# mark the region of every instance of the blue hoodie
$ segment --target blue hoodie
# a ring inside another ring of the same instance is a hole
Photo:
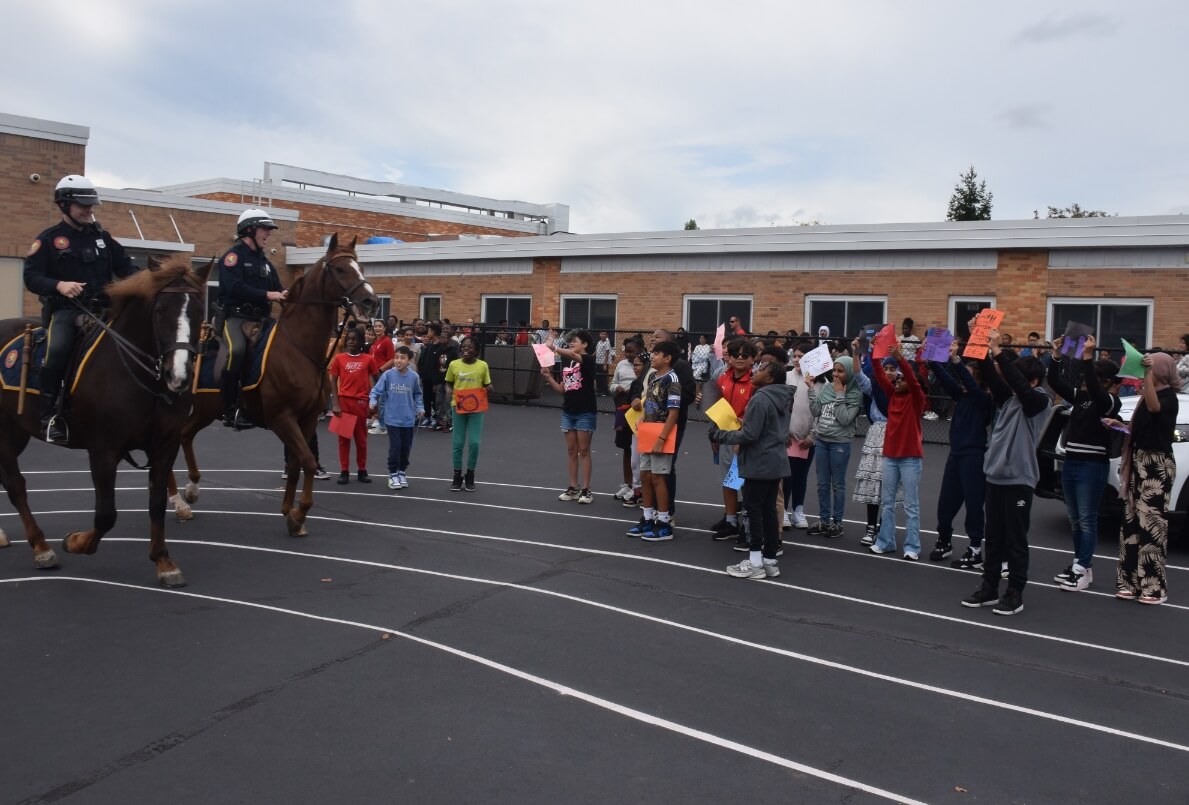
[[[416,415],[424,413],[422,390],[419,376],[409,365],[403,374],[394,367],[384,372],[369,395],[369,404],[382,408],[382,417],[386,427],[405,428],[414,427],[416,423]]]

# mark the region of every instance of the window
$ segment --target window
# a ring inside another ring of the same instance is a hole
[[[387,294],[378,295],[379,307],[374,317],[386,322],[391,311],[391,296]]]
[[[507,320],[512,327],[519,321],[529,322],[531,318],[531,296],[489,296],[482,296],[483,308],[482,323],[496,325],[502,320]]]
[[[806,317],[804,331],[815,336],[822,325],[829,327],[831,337],[852,338],[856,336],[866,324],[882,324],[887,322],[886,296],[857,296],[843,297],[821,296],[807,296],[806,301]]]
[[[614,331],[616,322],[617,300],[616,296],[568,296],[562,295],[562,315],[561,326],[566,329],[584,328],[596,333],[600,330]]]
[[[949,304],[949,329],[962,342],[969,338],[969,329],[968,322],[978,314],[981,310],[995,307],[995,297],[950,297]]]
[[[23,315],[22,307],[24,301],[23,290],[23,261],[16,258],[0,258],[0,288],[7,288],[7,291],[0,292],[0,318],[17,318]]]
[[[441,318],[441,296],[432,294],[422,294],[420,297],[420,317],[426,321],[437,320]]]
[[[750,332],[752,321],[752,296],[712,296],[686,295],[684,299],[685,314],[683,327],[694,336],[704,333],[712,337],[720,324],[724,324],[732,317],[736,317],[741,327]]]
[[[1121,339],[1125,339],[1141,350],[1151,347],[1151,329],[1153,304],[1151,299],[1115,299],[1049,298],[1048,303],[1048,323],[1046,329],[1050,340],[1063,334],[1069,321],[1085,324],[1093,328],[1100,348],[1118,351],[1122,349]]]

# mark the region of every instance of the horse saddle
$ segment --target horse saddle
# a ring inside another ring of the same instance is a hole
[[[86,359],[102,331],[89,317],[79,315],[79,331],[64,373],[64,384],[67,398],[80,380],[80,376],[86,364]],[[26,335],[22,332],[0,348],[3,358],[0,364],[0,385],[6,390],[19,391],[22,360]],[[26,386],[27,393],[40,394],[40,371],[45,358],[48,342],[48,330],[44,327],[37,327],[32,332],[32,350]]]
[[[246,342],[243,369],[241,376],[241,387],[249,387],[258,382],[263,373],[263,359],[276,322],[274,319],[267,319],[262,322],[246,321],[241,322]],[[222,336],[221,329],[215,331],[205,348],[198,386],[199,391],[215,392],[221,389],[223,372],[228,362],[229,345]]]

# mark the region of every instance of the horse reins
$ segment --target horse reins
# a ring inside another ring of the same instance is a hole
[[[336,335],[321,364],[299,349],[299,353],[313,364],[320,374],[319,394],[321,392],[330,361],[342,338],[346,323],[351,313],[352,302],[350,297],[359,289],[367,284],[366,279],[362,279],[346,291],[343,296],[335,301],[325,299],[309,300],[285,300],[281,304],[332,306],[341,308],[343,312],[343,317],[336,329]],[[313,267],[322,269],[321,290],[325,289],[326,284],[329,278],[328,266],[332,259],[321,258]],[[282,320],[278,319],[277,328],[281,329]],[[294,340],[286,334],[292,342]],[[339,287],[343,289],[340,282]]]

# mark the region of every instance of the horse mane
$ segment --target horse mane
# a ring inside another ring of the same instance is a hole
[[[106,291],[113,304],[113,317],[134,302],[151,302],[162,289],[182,278],[195,290],[202,291],[202,283],[198,275],[192,271],[189,257],[185,255],[176,255],[169,258],[155,270],[141,270],[130,276],[108,285]]]

